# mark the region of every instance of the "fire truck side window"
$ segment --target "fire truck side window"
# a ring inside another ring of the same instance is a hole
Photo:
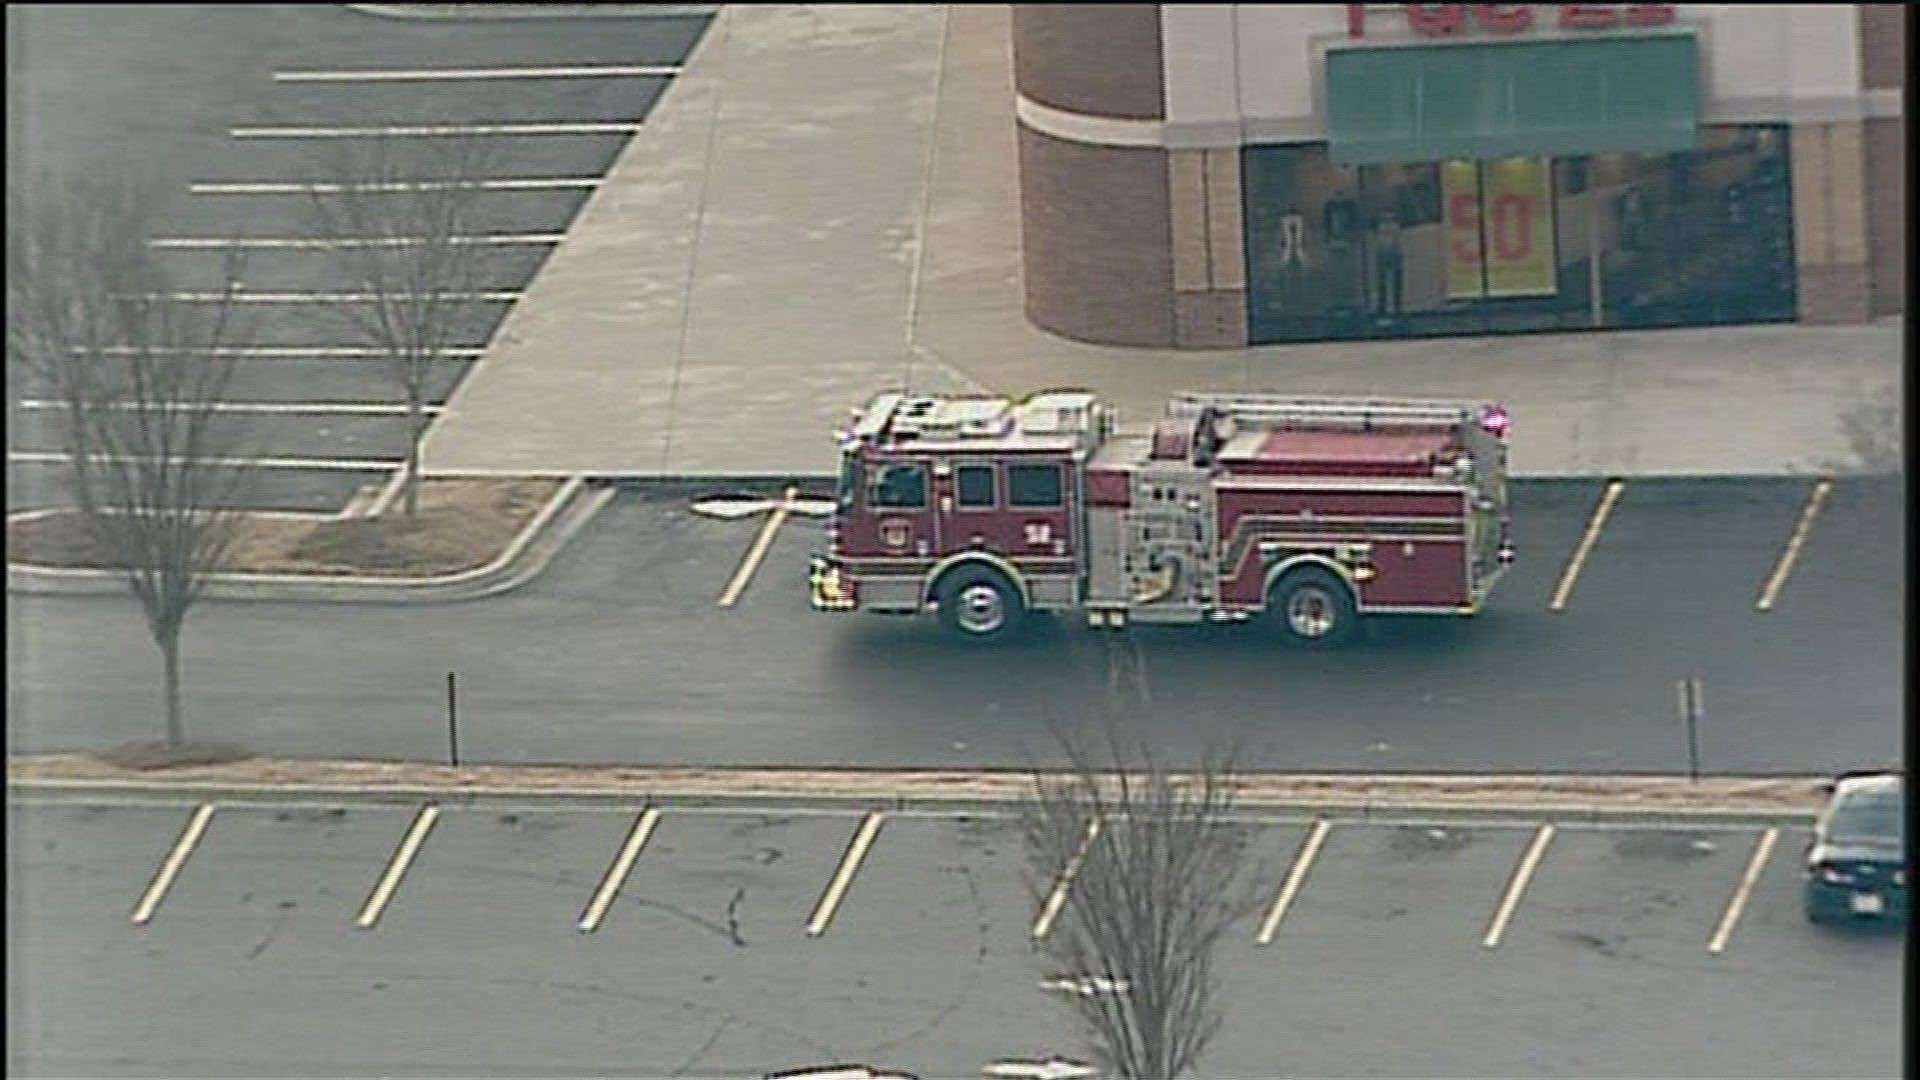
[[[882,467],[870,493],[869,504],[876,507],[903,508],[924,508],[927,502],[926,479],[924,468],[917,464],[890,464]]]
[[[1008,467],[1009,504],[1016,507],[1057,507],[1063,502],[1063,487],[1060,467],[1056,464],[1041,465],[1012,465]]]
[[[996,503],[993,465],[963,465],[956,468],[956,485],[958,506],[967,509],[992,508]]]

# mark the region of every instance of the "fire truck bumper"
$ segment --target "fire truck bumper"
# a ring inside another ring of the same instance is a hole
[[[851,611],[857,607],[856,591],[852,583],[844,579],[839,569],[827,557],[816,555],[810,559],[809,585],[811,606],[817,611]]]

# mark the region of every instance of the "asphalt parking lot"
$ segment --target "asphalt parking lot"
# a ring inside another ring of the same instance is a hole
[[[360,14],[345,6],[107,7],[45,5],[8,9],[9,158],[49,168],[149,174],[166,200],[156,242],[184,291],[205,290],[220,283],[228,247],[243,245],[245,294],[269,299],[242,305],[253,325],[228,394],[233,421],[244,424],[243,449],[267,460],[246,498],[260,509],[336,511],[362,486],[384,482],[405,458],[404,393],[329,295],[352,291],[353,282],[330,253],[307,245],[317,236],[306,185],[329,179],[325,157],[356,131],[413,126],[490,126],[488,176],[474,235],[487,240],[483,289],[501,297],[475,306],[458,329],[459,354],[437,363],[426,396],[433,407],[445,402],[524,286],[544,263],[634,127],[643,122],[706,27],[707,16],[604,20],[405,21]],[[28,385],[10,403],[8,509],[60,503],[60,438],[45,390]]]
[[[9,804],[10,1070],[21,1075],[747,1075],[835,1061],[908,1069],[924,1077],[975,1077],[988,1062],[1072,1051],[1076,1045],[1044,964],[1030,946],[1037,908],[1020,883],[1020,837],[1009,819],[886,816],[849,875],[840,873],[863,814],[661,808],[592,929],[582,929],[643,809],[443,808],[396,877],[393,864],[422,814],[411,806]],[[1230,934],[1220,957],[1228,1020],[1207,1066],[1214,1075],[1894,1076],[1900,1050],[1900,935],[1809,926],[1798,913],[1800,828],[1641,828],[1558,826],[1518,888],[1515,877],[1543,822],[1454,824],[1275,820],[1255,824],[1251,885],[1274,898],[1315,830],[1323,832],[1281,919],[1265,903]],[[174,860],[186,824],[205,813],[195,844]],[[838,876],[845,885],[825,923],[819,909]],[[149,904],[157,875],[172,862],[170,888]],[[1489,945],[1489,926],[1505,908],[1503,932]]]

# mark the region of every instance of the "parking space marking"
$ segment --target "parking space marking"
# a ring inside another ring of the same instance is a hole
[[[1817,516],[1834,486],[1832,479],[1823,479],[1816,482],[1788,543],[1769,578],[1764,583],[1761,594],[1756,603],[1756,610],[1763,613],[1771,611],[1788,575],[1796,561]]]
[[[599,887],[577,922],[577,928],[583,932],[594,932],[599,926],[656,825],[660,815],[658,808],[649,806],[637,818],[633,827]]]
[[[378,192],[398,192],[414,190],[431,190],[452,187],[454,183],[417,183],[398,182],[345,185],[323,182],[226,182],[208,181],[189,184],[189,193],[199,195],[274,195],[339,193],[345,186],[357,191]],[[602,178],[590,176],[570,177],[536,177],[496,178],[464,182],[484,191],[592,190],[600,186]]]
[[[283,237],[160,237],[149,240],[149,247],[167,250],[303,250],[328,251],[357,248],[406,246],[422,242],[418,237],[363,237],[333,238]],[[448,246],[550,246],[562,243],[565,233],[500,233],[452,236],[447,239]]]
[[[876,811],[868,814],[858,827],[839,866],[817,904],[807,927],[808,937],[818,937],[826,931],[854,876],[885,820],[884,813]]]
[[[1060,877],[1045,903],[1032,929],[1032,938],[1036,941],[1044,939],[1050,931],[1067,898],[1068,891],[1100,831],[1101,819],[1095,818],[1089,821],[1086,834],[1078,849],[1062,870]]]
[[[642,130],[642,124],[633,122],[539,122],[467,125],[411,125],[359,127],[301,126],[237,126],[230,129],[230,137],[237,139],[277,139],[407,137],[482,136],[630,135]]]
[[[218,414],[265,415],[315,415],[406,416],[409,408],[403,403],[318,401],[286,402],[259,401],[255,402],[215,402],[193,406],[197,410],[203,408],[208,412]],[[67,411],[69,405],[55,399],[22,399],[18,404],[25,411]],[[123,411],[159,411],[156,403],[122,402],[108,406]],[[437,415],[445,409],[442,405],[422,404],[421,411],[427,415]]]
[[[438,805],[429,803],[421,808],[390,862],[356,918],[356,925],[362,929],[370,929],[375,926],[440,813]]]
[[[403,462],[397,459],[273,458],[206,457],[193,460],[200,465],[292,471],[373,472],[386,472]],[[9,463],[30,464],[68,464],[72,457],[70,453],[58,451],[9,451],[7,457]],[[93,459],[105,461],[124,460],[112,455],[94,454]],[[133,460],[151,460],[150,456],[136,456]]]
[[[1718,955],[1724,951],[1728,939],[1749,897],[1756,882],[1778,839],[1780,830],[1778,826],[1767,828],[1756,844],[1748,865],[1708,945],[1709,954]]]
[[[187,291],[166,294],[168,299],[186,303],[211,303],[312,304],[368,303],[384,300],[413,300],[417,294],[406,292],[379,293],[371,292],[255,292],[237,287],[232,293]],[[516,302],[522,294],[517,290],[483,290],[467,292],[443,290],[432,293],[436,299],[458,301]]]
[[[1276,934],[1279,923],[1301,887],[1309,869],[1331,827],[1330,821],[1318,819],[1304,841],[1272,907],[1257,934],[1256,943],[1262,946],[1270,944]]]
[[[1582,567],[1597,542],[1601,531],[1623,489],[1623,480],[1609,480],[1591,518],[1587,529],[1565,568],[1549,605],[1549,610],[1555,612],[1563,611]]]
[[[1537,868],[1546,848],[1557,828],[1551,824],[1541,826],[1520,861],[1482,942],[1484,949],[1497,947],[1527,884]]]
[[[679,65],[579,65],[572,66],[441,69],[351,70],[302,70],[273,72],[273,81],[292,83],[443,81],[464,81],[526,79],[563,79],[609,77],[670,77],[679,74]]]
[[[766,554],[776,533],[793,509],[797,488],[790,485],[784,492],[780,503],[775,506],[718,600],[718,607],[725,609],[734,606]]]
[[[202,803],[194,810],[179,836],[131,913],[131,922],[136,926],[147,926],[189,856],[203,835],[214,813],[214,803]]]

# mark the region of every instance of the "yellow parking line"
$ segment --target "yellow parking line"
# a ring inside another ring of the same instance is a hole
[[[1542,825],[1518,865],[1503,899],[1496,912],[1482,943],[1485,948],[1497,947],[1526,886],[1536,869],[1556,829],[1554,825]]]
[[[1589,522],[1587,530],[1565,568],[1549,606],[1549,610],[1555,612],[1563,611],[1582,567],[1597,541],[1607,519],[1623,488],[1623,482],[1619,480],[1610,480]]]
[[[837,871],[819,901],[807,928],[809,937],[817,937],[825,932],[833,917],[868,849],[878,834],[885,817],[878,811],[869,813],[858,828]]]
[[[440,812],[436,804],[427,804],[419,812],[374,890],[369,896],[356,920],[356,925],[364,930],[374,926],[397,888]]]
[[[131,922],[138,927],[148,923],[187,859],[207,828],[215,808],[213,803],[203,803],[195,809],[181,833],[131,914]]]
[[[658,808],[648,807],[637,818],[633,827],[602,882],[577,922],[578,930],[591,933],[597,929],[655,827],[660,815]]]
[[[786,518],[792,511],[797,488],[791,486],[786,489],[780,502],[772,512],[719,599],[718,607],[729,608],[734,605],[768,550],[775,534]]]
[[[1770,827],[1760,838],[1741,880],[1708,945],[1708,952],[1717,955],[1722,953],[1739,916],[1748,900],[1758,877],[1778,840],[1779,827]]]
[[[1313,828],[1304,842],[1274,903],[1257,934],[1257,945],[1268,946],[1275,935],[1281,919],[1300,889],[1310,866],[1330,829],[1330,823],[1323,819],[1316,821]]]
[[[1086,834],[1078,850],[1065,866],[1058,881],[1043,907],[1032,930],[1032,938],[1037,941],[1046,937],[1065,902],[1070,887],[1100,830],[1100,820],[1096,818],[1089,822]]]
[[[1755,609],[1763,613],[1771,610],[1793,566],[1817,516],[1833,487],[1833,480],[1823,479],[1815,484],[1798,522],[1776,566],[1764,585]]]

